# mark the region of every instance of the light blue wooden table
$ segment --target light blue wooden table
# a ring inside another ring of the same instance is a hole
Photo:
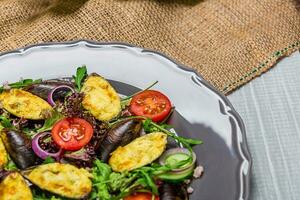
[[[251,200],[300,200],[300,53],[296,52],[291,56],[280,61],[276,66],[266,73],[252,81],[228,96],[230,100],[244,121],[246,127],[248,143],[253,160],[251,191]]]

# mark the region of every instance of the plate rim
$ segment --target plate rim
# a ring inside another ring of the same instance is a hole
[[[135,48],[139,49],[141,54],[144,53],[149,53],[160,56],[166,59],[174,64],[178,68],[186,72],[192,73],[198,78],[200,82],[220,98],[231,110],[226,111],[226,114],[230,114],[233,118],[234,117],[241,131],[242,141],[238,143],[242,149],[238,151],[241,156],[243,160],[248,162],[247,169],[247,174],[243,174],[243,170],[240,170],[240,176],[242,177],[240,185],[242,185],[240,193],[240,197],[245,197],[240,200],[249,200],[250,196],[250,182],[251,178],[253,161],[250,152],[247,140],[246,133],[246,129],[244,123],[242,119],[232,104],[226,96],[215,88],[215,87],[203,78],[202,75],[192,68],[182,64],[174,59],[165,54],[155,50],[142,47],[131,44],[130,43],[113,41],[114,42],[101,42],[93,40],[83,39],[75,40],[57,42],[46,42],[28,45],[26,46],[9,51],[1,52],[0,55],[0,62],[3,57],[10,55],[17,54],[24,55],[26,51],[34,48],[49,48],[54,47],[59,45],[63,47],[74,47],[80,45],[84,45],[88,47],[92,47],[89,45],[98,46],[107,46],[111,45],[126,48]],[[195,84],[199,84],[198,83],[194,81]],[[73,46],[66,46],[71,45]]]

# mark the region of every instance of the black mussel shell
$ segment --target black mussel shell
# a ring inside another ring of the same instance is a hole
[[[9,175],[11,172],[12,171],[6,171],[8,170],[1,169],[0,172],[0,182],[5,179],[5,177]]]
[[[45,100],[47,100],[49,92],[50,93],[56,86],[57,88],[57,85],[44,83],[38,83],[40,84],[35,84],[30,86],[24,89],[27,91],[44,99]]]
[[[2,135],[3,142],[8,153],[18,168],[23,169],[25,169],[36,164],[37,158],[37,157],[34,153],[31,147],[31,140],[28,138],[21,132],[13,130],[7,130],[9,131],[3,130]]]
[[[23,89],[46,100],[48,99],[48,97],[49,93],[55,88],[61,85],[66,85],[72,88],[74,88],[74,85],[69,78],[63,78],[59,79],[52,79],[41,82],[43,83],[34,84]]]
[[[160,200],[189,200],[186,188],[183,184],[177,184],[165,183],[159,188]]]

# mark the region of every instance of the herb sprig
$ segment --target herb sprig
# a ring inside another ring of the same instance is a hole
[[[130,104],[131,99],[136,95],[137,95],[145,91],[150,89],[158,83],[158,81],[155,81],[155,82],[151,84],[151,85],[144,89],[138,92],[126,97],[121,99],[121,105],[122,109],[123,109]]]
[[[93,180],[93,190],[90,196],[90,199],[113,200],[118,200],[138,190],[151,191],[153,194],[158,195],[158,189],[155,183],[155,177],[160,174],[179,168],[190,162],[189,158],[173,165],[165,165],[153,164],[149,166],[145,166],[134,170],[129,172],[127,171],[119,173],[117,172],[112,172],[111,167],[107,164],[97,159],[94,163],[94,166],[92,170]]]
[[[4,128],[12,128],[13,126],[10,119],[4,115],[0,115],[0,126]]]
[[[153,129],[164,132],[166,134],[174,139],[179,143],[183,145],[184,147],[189,149],[190,151],[192,146],[201,144],[204,142],[202,141],[197,139],[187,138],[179,136],[178,136],[174,133],[166,129],[166,125],[163,124],[161,125],[154,123],[151,119],[147,119],[143,121],[143,126],[146,132],[149,130],[153,131]]]
[[[10,88],[21,88],[29,86],[33,84],[41,83],[42,81],[42,79],[32,80],[34,79],[24,79],[22,80],[21,80],[17,82],[13,83],[9,83],[7,86]],[[0,93],[4,91],[5,87],[6,86],[1,86],[0,89]]]
[[[40,128],[35,131],[38,133],[48,131],[50,131],[55,123],[64,117],[63,116],[63,115],[56,111],[54,111],[51,113],[51,117],[47,118],[44,123],[44,125]]]
[[[43,162],[43,164],[55,163],[55,161],[52,157],[48,156],[47,156]]]
[[[87,69],[85,65],[81,67],[78,67],[76,72],[76,76],[73,76],[73,78],[75,82],[76,88],[75,88],[77,92],[80,92],[83,84],[83,82],[88,75],[87,73]]]

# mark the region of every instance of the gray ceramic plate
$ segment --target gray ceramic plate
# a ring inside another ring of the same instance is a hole
[[[0,81],[17,81],[20,77],[27,78],[51,78],[64,77],[73,75],[77,67],[85,64],[90,72],[96,72],[111,80],[118,91],[122,94],[128,95],[138,88],[144,88],[155,81],[160,81],[154,88],[165,93],[171,100],[176,107],[176,112],[170,121],[180,135],[202,139],[204,144],[195,148],[199,164],[204,166],[205,172],[202,178],[193,182],[194,192],[189,199],[196,200],[245,200],[249,198],[249,188],[251,165],[251,158],[246,144],[245,129],[241,119],[225,96],[221,94],[191,69],[185,67],[175,62],[171,59],[160,53],[120,43],[98,43],[90,41],[78,41],[67,43],[45,44],[36,45],[10,52],[4,53],[0,56]]]

